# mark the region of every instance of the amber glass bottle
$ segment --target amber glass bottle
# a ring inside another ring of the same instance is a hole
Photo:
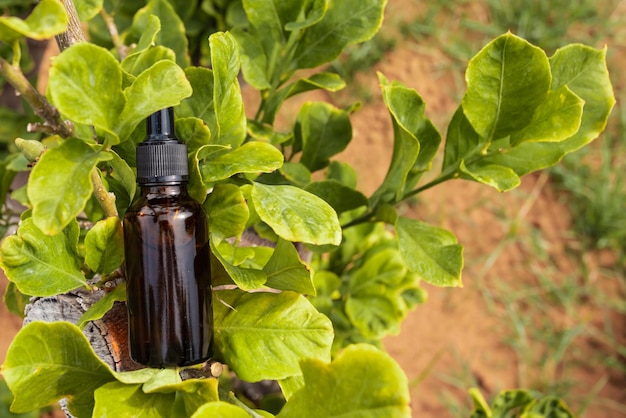
[[[188,167],[186,146],[175,137],[172,107],[155,113],[148,118],[146,140],[137,147],[137,181],[141,189],[140,197],[125,214],[124,225],[130,352],[133,361],[152,367],[165,367],[189,365],[205,361],[212,355],[213,325],[211,296],[210,255],[206,218],[202,206],[187,194]]]

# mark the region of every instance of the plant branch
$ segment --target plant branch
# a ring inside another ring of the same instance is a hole
[[[127,46],[123,43],[119,35],[118,29],[112,16],[105,11],[104,7],[100,10],[100,14],[104,21],[106,25],[114,45],[118,53],[119,59],[122,60],[127,56],[128,50]]]
[[[43,95],[41,95],[29,81],[19,67],[14,66],[4,59],[0,58],[0,76],[6,80],[16,91],[22,97],[27,101],[37,115],[46,121],[53,132],[65,137],[72,136],[72,127],[64,122],[62,120],[58,110],[49,103]]]
[[[107,191],[100,176],[99,171],[96,167],[91,173],[90,177],[94,190],[94,195],[97,199],[100,205],[104,212],[106,218],[113,217],[118,217],[118,212],[115,203],[115,196]]]

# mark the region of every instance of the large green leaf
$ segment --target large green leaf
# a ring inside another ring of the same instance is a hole
[[[270,226],[275,233],[282,238],[294,242],[303,242],[318,245],[332,244],[339,245],[341,241],[341,227],[335,211],[325,201],[314,195],[296,187],[285,185],[278,185],[274,186],[255,183],[251,193],[252,200],[258,214],[263,221]]]
[[[146,390],[148,383],[142,384],[124,384],[120,382],[111,382],[97,389],[95,393],[95,401],[94,416],[138,417],[147,418],[186,418],[191,416],[203,405],[208,402],[212,403],[218,401],[217,384],[217,379],[191,379],[173,384],[164,385],[155,390]]]
[[[344,150],[352,139],[352,129],[348,112],[337,108],[327,103],[321,102],[310,102],[304,104],[299,110],[295,132],[296,140],[302,144],[302,154],[299,161],[312,171],[316,171],[327,166],[331,157]]]
[[[234,37],[228,33],[214,33],[209,38],[211,53],[211,61],[214,79],[213,88],[213,100],[216,124],[216,130],[212,132],[215,138],[214,143],[224,145],[230,145],[237,148],[244,141],[246,134],[246,117],[238,79],[240,64],[238,44]]]
[[[191,86],[187,80],[182,69],[172,61],[163,60],[158,62],[140,74],[124,92],[126,100],[117,131],[122,140],[128,137],[140,122],[153,113],[161,109],[178,105],[180,101],[192,94]]]
[[[605,129],[608,118],[615,103],[613,91],[606,62],[606,49],[600,50],[581,45],[575,44],[560,49],[549,59],[553,77],[552,90],[559,90],[563,85],[567,87],[584,101],[583,115],[580,128],[576,134],[564,142],[561,147],[565,153],[572,152],[594,140]]]
[[[61,113],[76,123],[94,126],[107,132],[110,136],[109,140],[114,143],[119,141],[115,132],[126,101],[122,91],[122,70],[118,62],[109,51],[90,43],[83,42],[76,44],[65,50],[53,61],[49,74],[48,94]]]
[[[68,398],[68,410],[78,418],[91,417],[94,404],[94,391],[103,384],[116,380],[111,371],[93,352],[88,341],[79,328],[67,322],[58,322],[52,323],[34,322],[27,325],[20,331],[11,344],[1,371],[15,398],[11,409],[16,412],[25,412],[50,405],[63,398]]]
[[[103,7],[103,0],[72,0],[75,6],[78,14],[79,19],[83,22],[85,22],[91,19],[97,15]]]
[[[221,401],[217,402],[212,402],[204,405],[196,411],[192,418],[250,418],[250,414],[245,410],[239,407],[229,403]]]
[[[362,0],[356,9],[352,3],[346,1],[330,0],[327,12],[319,22],[305,29],[303,37],[297,45],[294,60],[295,68],[312,68],[330,61],[336,58],[347,45],[366,41],[375,35],[382,23],[386,0]]]
[[[235,259],[241,252],[240,247],[236,247],[223,240],[218,246],[214,241],[211,241],[211,246],[212,252],[223,267],[227,274],[238,287],[246,291],[259,289],[267,281],[267,276],[265,272],[259,269],[241,266],[242,260]],[[254,256],[252,252],[249,252],[250,256]]]
[[[455,236],[447,230],[433,226],[424,222],[403,217],[398,217],[396,224],[396,231],[398,235],[400,250],[409,269],[417,274],[422,280],[437,286],[462,286],[461,275],[463,264],[463,247],[459,245]]]
[[[478,134],[489,141],[507,136],[525,127],[531,120],[537,106],[545,100],[549,90],[551,81],[550,66],[546,55],[541,49],[508,32],[492,41],[470,60],[466,73],[467,91],[463,99],[463,111]]]
[[[241,378],[247,381],[257,381],[265,379],[279,379],[301,374],[299,362],[306,358],[312,358],[327,362],[330,358],[330,348],[333,337],[332,323],[323,315],[316,311],[307,299],[295,293],[286,291],[278,294],[272,293],[246,293],[239,291],[214,291],[215,341],[226,362]]]
[[[210,144],[211,132],[208,126],[202,119],[195,117],[187,117],[176,120],[176,126],[175,124],[176,134],[186,145],[189,153],[193,153],[203,146]]]
[[[283,154],[272,145],[266,143],[256,142],[249,142],[227,153],[214,153],[209,156],[200,163],[200,169],[204,183],[210,183],[225,179],[239,173],[250,173],[271,172],[281,167],[283,163]]]
[[[249,217],[250,212],[246,201],[239,187],[231,184],[217,184],[203,205],[208,216],[210,234],[212,238],[219,240],[240,235],[244,230]]]
[[[388,333],[397,334],[400,330],[400,324],[408,312],[409,308],[403,299],[403,293],[410,288],[415,288],[418,282],[408,270],[406,263],[398,250],[389,248],[378,252],[367,258],[363,264],[350,273],[349,284],[349,294],[345,307],[346,313],[352,322],[366,338],[378,340]]]
[[[121,66],[125,71],[133,76],[137,76],[158,62],[163,60],[167,60],[175,62],[175,53],[170,48],[158,45],[148,49],[129,55],[122,61]]]
[[[96,223],[87,233],[85,237],[85,263],[95,272],[107,275],[111,273],[119,267],[124,259],[124,243],[122,227],[120,219],[116,217],[110,217]]]
[[[359,207],[368,205],[368,199],[362,193],[342,184],[336,180],[323,180],[325,181],[314,182],[305,187],[305,190],[325,200],[339,215],[343,212],[359,208]]]
[[[301,260],[297,251],[293,244],[285,240],[279,239],[271,257],[263,269],[267,276],[266,286],[277,289],[294,291],[303,294],[315,295],[315,288],[313,284],[310,267]]]
[[[349,346],[339,354],[330,365],[314,359],[307,359],[301,363],[305,386],[292,396],[278,415],[279,418],[320,418],[343,417],[376,418],[409,418],[411,414],[407,378],[398,364],[386,353],[370,345],[362,344]]]
[[[268,76],[268,68],[267,57],[263,49],[263,46],[259,37],[242,28],[233,28],[232,33],[239,45],[241,54],[241,68],[246,82],[258,90],[264,90],[271,88],[271,81]]]
[[[185,32],[185,28],[184,24],[168,0],[150,0],[147,5],[138,11],[134,16],[131,30],[138,40],[151,24],[151,15],[158,16],[162,27],[167,29],[159,32],[156,36],[156,44],[171,48],[176,54],[176,62],[180,67],[185,68],[190,65],[190,59],[188,53],[188,41]]]
[[[0,247],[0,264],[9,280],[15,283],[20,292],[35,296],[50,296],[66,292],[86,284],[85,278],[80,269],[82,263],[78,257],[77,251],[79,228],[75,221],[70,223],[63,232],[52,236],[44,235],[31,218],[27,218],[21,223],[16,234],[6,238]]]
[[[0,16],[0,40],[6,43],[9,43],[21,37],[26,37],[38,40],[44,40],[65,31],[68,23],[67,13],[59,0],[42,0],[35,7],[30,14],[25,20],[12,16]]]
[[[176,109],[183,117],[195,117],[203,120],[206,124],[213,138],[217,136],[217,122],[215,113],[214,96],[214,78],[213,71],[209,69],[201,67],[189,67],[185,69],[185,74],[191,85],[193,92],[191,96],[183,101],[180,108]]]
[[[409,191],[416,185],[422,174],[431,168],[432,162],[441,142],[441,136],[431,121],[425,115],[425,103],[416,91],[405,86],[398,82],[389,83],[382,73],[378,73],[379,79],[384,101],[392,119],[394,134],[394,151],[388,173],[383,183],[372,199],[374,202],[379,195],[385,200],[384,196],[389,196],[395,191],[395,199],[399,200],[405,192]]]
[[[36,225],[45,233],[51,235],[58,233],[70,223],[84,208],[93,191],[93,186],[90,176],[97,163],[112,158],[109,154],[96,151],[84,142],[75,138],[69,138],[58,147],[51,149],[44,153],[32,171],[28,183],[28,197],[33,206],[33,218]]]

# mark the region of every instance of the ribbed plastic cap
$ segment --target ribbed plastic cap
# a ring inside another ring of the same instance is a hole
[[[188,177],[187,147],[177,139],[174,133],[174,120],[172,107],[154,113],[147,119],[147,136],[144,142],[138,145],[136,152],[137,172],[137,180],[139,184],[177,182],[186,181]]]

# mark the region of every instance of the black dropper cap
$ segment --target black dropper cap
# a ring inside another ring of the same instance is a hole
[[[157,184],[183,182],[188,180],[187,146],[179,141],[174,132],[174,112],[172,107],[155,112],[147,118],[147,135],[144,141],[138,145],[136,152],[137,174],[137,183],[142,184]]]

